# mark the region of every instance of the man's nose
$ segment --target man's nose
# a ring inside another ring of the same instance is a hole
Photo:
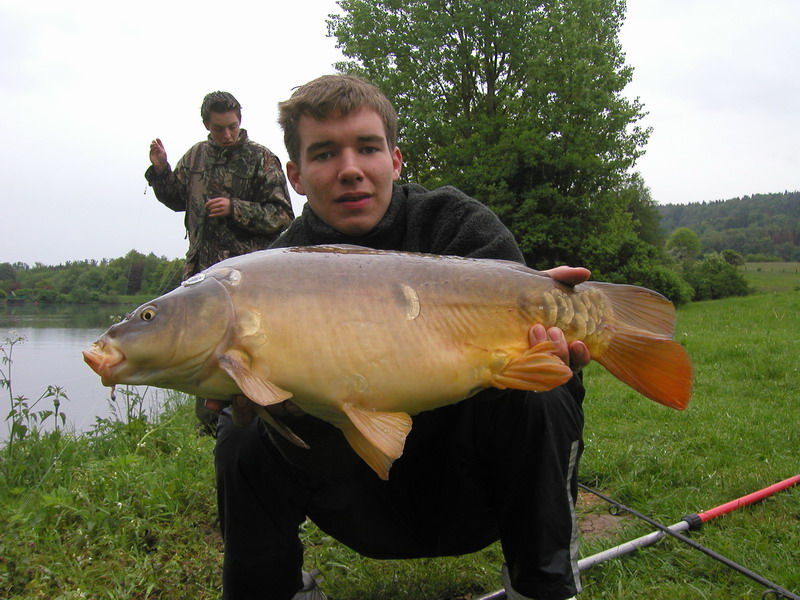
[[[351,181],[360,181],[364,179],[364,175],[358,163],[358,157],[355,152],[347,150],[341,153],[341,160],[339,172],[339,179],[344,182]]]

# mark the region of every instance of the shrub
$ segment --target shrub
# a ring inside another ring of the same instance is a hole
[[[742,296],[748,294],[750,290],[742,274],[735,266],[730,264],[718,253],[710,253],[701,260],[694,262],[688,262],[684,264],[684,277],[694,290],[693,300],[717,299],[733,296]]]
[[[673,269],[665,265],[652,263],[647,265],[633,263],[620,270],[621,281],[634,285],[643,286],[658,292],[665,296],[677,306],[687,304],[692,300],[693,294],[692,286],[688,283]]]

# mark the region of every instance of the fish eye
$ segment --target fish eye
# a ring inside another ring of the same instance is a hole
[[[148,307],[141,311],[140,318],[144,321],[150,321],[154,319],[157,313],[156,309],[152,307]]]

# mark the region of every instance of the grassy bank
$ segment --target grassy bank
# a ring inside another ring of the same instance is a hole
[[[100,422],[91,433],[79,436],[67,433],[33,434],[0,452],[0,597],[19,599],[218,599],[221,543],[216,529],[211,438],[196,436],[191,404],[176,394],[158,419]],[[594,364],[587,369],[586,450],[581,468],[581,481],[668,525],[687,514],[702,511],[800,472],[800,367],[796,364],[800,349],[800,293],[789,291],[693,304],[680,310],[678,336],[694,359],[696,385],[691,407],[680,413],[644,400]],[[374,561],[357,556],[308,525],[303,533],[307,547],[307,565],[322,569],[326,591],[333,600],[396,599],[464,600],[498,588],[501,559],[497,545],[469,557],[407,561]],[[665,539],[656,546],[585,572],[583,599],[729,600],[758,597],[763,588],[681,543]],[[757,505],[714,520],[693,538],[798,594],[800,588],[800,488],[791,489]],[[582,553],[588,555],[650,531],[650,526],[628,517],[609,517],[615,526],[584,541]],[[604,505],[583,505],[584,518],[605,513]]]

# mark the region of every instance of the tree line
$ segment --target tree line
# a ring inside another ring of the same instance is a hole
[[[703,252],[721,252],[729,248],[740,253],[749,261],[800,261],[800,192],[796,191],[783,193],[759,194],[709,202],[659,206],[658,211],[661,218],[661,231],[666,234],[682,227],[690,229],[697,234]]]
[[[37,263],[33,266],[23,263],[0,263],[0,295],[9,300],[53,303],[66,302],[74,303],[119,302],[133,296],[157,296],[177,286],[181,280],[183,260],[156,256],[152,253],[146,255],[132,249],[125,256],[113,259],[70,261],[54,266]]]

